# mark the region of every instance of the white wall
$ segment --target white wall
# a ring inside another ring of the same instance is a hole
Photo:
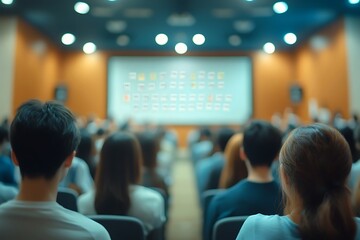
[[[350,111],[360,114],[360,18],[351,17],[347,17],[345,22],[346,24],[347,54],[348,65],[349,87],[349,95]]]
[[[15,52],[16,30],[16,19],[13,17],[7,17],[5,18],[1,17],[0,20],[0,120],[4,117],[10,115],[12,108],[13,86],[14,67],[15,61]]]

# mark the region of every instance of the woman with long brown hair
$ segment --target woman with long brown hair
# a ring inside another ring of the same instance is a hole
[[[241,180],[246,178],[248,174],[246,166],[244,161],[240,158],[240,149],[243,143],[243,134],[237,133],[231,137],[226,146],[224,154],[225,164],[223,170],[222,170],[219,184],[219,188],[229,188],[237,183]]]
[[[100,155],[100,161],[97,169],[95,181],[95,189],[92,191],[79,197],[78,202],[78,208],[80,212],[86,215],[98,214],[113,215],[126,215],[135,217],[140,219],[144,224],[147,232],[160,226],[165,221],[164,210],[164,200],[160,194],[152,190],[139,185],[141,172],[141,162],[142,160],[140,147],[138,141],[132,133],[118,132],[108,137],[104,143]]]
[[[316,124],[296,129],[292,132],[282,148],[280,154],[280,173],[285,203],[285,216],[265,216],[259,214],[248,218],[241,229],[237,239],[360,239],[360,234],[358,230],[360,226],[360,219],[354,217],[354,213],[352,209],[350,192],[346,184],[352,163],[352,157],[348,144],[339,132],[333,128],[322,124]]]

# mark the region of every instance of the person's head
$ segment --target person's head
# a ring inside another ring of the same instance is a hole
[[[343,136],[335,129],[323,124],[316,124],[298,128],[293,131],[285,142],[280,153],[280,172],[282,180],[282,184],[286,202],[286,213],[290,215],[296,211],[300,212],[301,219],[299,225],[300,236],[304,239],[353,239],[355,228],[350,201],[350,193],[346,185],[347,178],[352,166],[352,161],[349,147]]]
[[[138,138],[140,143],[143,159],[143,166],[150,170],[155,169],[157,165],[157,154],[159,150],[159,140],[157,134],[148,131],[138,134]]]
[[[270,167],[273,161],[277,156],[281,147],[282,139],[282,135],[280,131],[276,127],[272,126],[269,122],[258,120],[253,121],[245,128],[244,133],[243,147],[241,151],[242,158],[247,159],[252,167],[265,166]]]
[[[232,186],[241,180],[247,177],[247,170],[246,166],[244,162],[240,157],[239,151],[242,146],[243,142],[243,133],[239,133],[232,136],[229,140],[226,146],[224,154],[225,159],[225,163],[224,168],[221,174],[220,183],[219,188],[228,188]]]
[[[356,149],[359,153],[360,151],[360,125],[357,125],[354,131],[354,138]]]
[[[211,130],[207,127],[201,127],[199,130],[199,141],[211,140],[212,134]]]
[[[223,128],[219,129],[216,135],[216,139],[215,141],[218,147],[219,151],[224,152],[225,150],[225,148],[230,138],[234,135],[235,131],[229,128]]]
[[[350,148],[350,150],[352,157],[353,162],[355,162],[357,159],[357,154],[355,141],[354,136],[354,130],[348,126],[346,125],[338,129],[338,130],[343,136],[348,144]]]
[[[4,126],[0,126],[0,146],[4,143],[8,141],[9,139],[9,133],[8,129]]]
[[[86,129],[81,129],[80,133],[81,139],[79,145],[77,149],[76,156],[82,159],[89,164],[91,161],[91,157],[94,150],[94,145],[92,137],[88,132]]]
[[[71,111],[59,103],[50,101],[44,103],[37,100],[30,100],[19,107],[15,117],[11,124],[10,133],[10,141],[12,149],[12,157],[16,165],[19,165],[21,174],[23,178],[44,178],[48,180],[53,178],[59,170],[61,166],[68,167],[70,166],[80,139],[78,129],[75,118]]]
[[[95,182],[96,193],[95,202],[95,208],[98,214],[126,214],[126,213],[130,206],[130,198],[128,189],[131,184],[137,184],[140,180],[142,156],[137,138],[133,134],[125,132],[117,132],[107,138],[102,147],[100,155],[100,161],[97,168]]]

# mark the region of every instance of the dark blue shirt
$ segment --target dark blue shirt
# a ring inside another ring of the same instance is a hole
[[[235,185],[224,192],[220,193],[213,198],[209,206],[208,213],[205,217],[204,240],[210,240],[211,238],[214,224],[219,220],[227,217],[236,216],[246,216],[260,213],[269,215],[274,214],[282,214],[283,210],[281,203],[281,190],[279,185],[274,181],[267,183],[257,183],[249,181],[245,179]]]
[[[17,186],[14,175],[14,170],[15,168],[10,158],[6,156],[0,156],[0,182],[1,182],[6,185]]]

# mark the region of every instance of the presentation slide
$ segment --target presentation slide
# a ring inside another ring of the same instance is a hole
[[[108,69],[108,99],[107,106],[108,116],[112,117],[118,122],[124,122],[130,119],[139,124],[205,125],[240,124],[245,122],[251,117],[253,108],[252,83],[252,66],[250,57],[203,57],[185,56],[163,57],[116,57],[109,58]]]

